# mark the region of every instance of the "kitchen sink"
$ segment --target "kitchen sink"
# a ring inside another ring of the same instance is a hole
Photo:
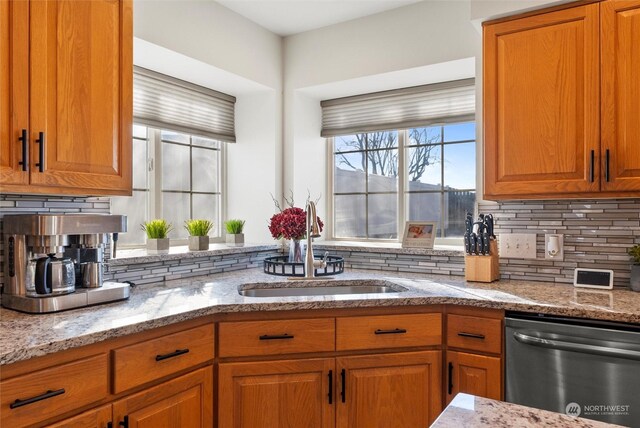
[[[369,280],[331,281],[320,284],[316,281],[307,281],[302,280],[294,282],[258,283],[243,284],[237,288],[240,295],[248,297],[280,297],[303,296],[318,296],[360,294],[378,294],[399,293],[408,290],[406,288],[390,282],[377,280],[373,281]]]

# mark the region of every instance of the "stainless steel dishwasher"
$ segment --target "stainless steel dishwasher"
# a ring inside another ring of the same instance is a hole
[[[506,352],[505,375],[506,401],[533,407],[636,428],[640,426],[640,326],[599,321],[581,320],[551,316],[513,313],[507,313],[505,334]]]

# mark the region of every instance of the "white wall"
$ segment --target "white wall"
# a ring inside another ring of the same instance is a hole
[[[244,229],[247,242],[269,242],[273,240],[267,228],[269,218],[277,211],[270,194],[278,195],[281,187],[282,154],[280,144],[264,144],[271,139],[275,139],[280,130],[281,113],[272,108],[278,95],[272,90],[239,97],[236,104],[236,129],[237,143],[227,145],[227,210],[228,218],[239,218],[248,219]]]
[[[191,1],[135,0],[134,5],[134,63],[161,72],[236,96],[236,143],[227,145],[226,209],[225,218],[241,218],[246,220],[245,237],[248,243],[271,242],[266,222],[275,211],[270,194],[280,198],[282,191],[282,38],[212,1]]]
[[[198,60],[272,88],[280,88],[282,84],[282,39],[251,21],[213,1],[191,0],[134,0],[134,36]]]
[[[471,0],[470,18],[473,22],[482,22],[491,19],[499,18],[515,14],[558,4],[566,3],[575,0]]]
[[[425,1],[379,14],[287,37],[284,41],[285,110],[284,115],[284,191],[294,190],[297,200],[303,201],[309,189],[312,196],[322,194],[323,198],[319,206],[319,214],[323,219],[327,217],[326,207],[327,151],[325,140],[320,137],[321,115],[319,101],[325,93],[332,97],[350,95],[346,93],[339,96],[336,87],[353,87],[365,80],[371,81],[373,86],[378,83],[376,90],[389,89],[433,82],[430,66],[475,57],[480,36],[471,23],[469,0],[457,1]],[[440,81],[473,76],[473,74],[461,76],[455,71],[449,77],[445,74],[440,76]],[[407,78],[407,70],[415,70],[419,80]]]

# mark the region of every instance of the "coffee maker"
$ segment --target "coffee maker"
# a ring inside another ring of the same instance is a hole
[[[104,258],[104,251],[109,234],[126,232],[126,216],[118,215],[83,214],[64,214],[60,215],[38,214],[36,215],[8,215],[3,218],[4,228],[5,282],[2,297],[2,306],[28,313],[48,313],[125,299],[129,297],[130,287],[127,283],[103,282]]]

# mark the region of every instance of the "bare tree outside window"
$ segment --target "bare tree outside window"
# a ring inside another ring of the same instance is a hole
[[[398,151],[388,150],[398,148],[397,133],[385,131],[380,131],[352,135],[351,140],[343,141],[343,151],[356,151],[361,153],[358,163],[341,153],[336,156],[337,165],[344,165],[353,170],[360,170],[364,171],[367,167],[372,174],[393,177],[398,177]],[[428,128],[414,128],[409,130],[409,138],[412,144],[420,145],[417,149],[412,151],[407,161],[409,181],[419,181],[428,166],[440,162],[433,145],[440,142],[439,136],[428,132]]]
[[[439,222],[439,237],[462,237],[464,212],[473,210],[475,199],[475,122],[463,122],[436,126],[412,128],[399,131],[379,131],[334,137],[334,238],[374,239],[398,239],[397,229],[407,220]],[[399,156],[404,156],[404,162],[399,163]],[[404,191],[399,194],[400,182]],[[398,169],[404,163],[403,171]]]

